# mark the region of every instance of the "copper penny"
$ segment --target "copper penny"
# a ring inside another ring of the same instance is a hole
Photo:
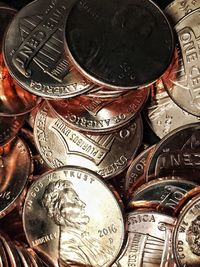
[[[172,247],[171,238],[175,220],[173,217],[165,215],[152,211],[135,211],[128,214],[128,239],[126,247],[122,254],[122,256],[118,258],[116,262],[117,266],[123,267],[132,266],[137,267],[144,266],[153,267],[168,266],[175,267],[176,265],[173,258],[172,251]]]
[[[138,90],[130,91],[117,98],[112,99],[90,98],[86,96],[80,96],[73,99],[57,101],[55,100],[49,100],[48,102],[50,105],[63,120],[72,128],[76,129],[80,131],[93,132],[98,132],[96,133],[104,132],[113,131],[120,128],[128,123],[132,119],[137,115],[144,105],[147,99],[149,91],[148,88]]]
[[[13,141],[4,146],[0,150],[0,217],[4,216],[9,212],[16,206],[16,202],[19,198],[23,191],[27,182],[27,180],[30,174],[31,166],[31,158],[30,154],[29,149],[22,139],[16,137]]]
[[[0,126],[1,124],[0,131],[0,146],[2,146],[9,142],[10,141],[17,135],[23,124],[25,120],[25,116],[23,115],[19,116],[9,117],[4,117],[0,116]]]
[[[125,0],[122,2],[109,1],[91,0],[81,0],[75,2],[69,13],[66,24],[66,46],[72,60],[81,73],[82,73],[89,79],[101,85],[113,88],[120,88],[129,89],[150,84],[160,77],[167,68],[170,63],[174,48],[174,43],[173,32],[168,20],[156,4],[151,1],[143,0]]]
[[[70,63],[68,57],[65,52],[64,45],[64,34],[66,18],[67,13],[70,6],[73,1],[68,0],[46,0],[45,2],[42,0],[38,0],[32,2],[21,9],[14,18],[9,27],[4,39],[4,59],[10,73],[19,84],[28,91],[36,95],[51,98],[65,98],[77,95],[87,91],[93,86],[84,79],[73,67]]]
[[[97,174],[86,169],[69,166],[60,168],[42,175],[40,179],[33,183],[28,192],[24,207],[23,218],[24,229],[30,246],[47,257],[57,266],[64,266],[68,264],[77,264],[94,267],[101,266],[110,266],[120,252],[124,239],[125,232],[124,221],[120,204],[112,192],[100,178]],[[34,215],[37,209],[37,216]]]
[[[40,108],[36,116],[34,130],[34,135],[36,146],[42,157],[49,167],[53,168],[65,165],[73,165],[82,167],[86,167],[98,173],[104,178],[111,178],[122,172],[127,166],[136,153],[142,141],[142,122],[140,116],[121,129],[114,133],[106,134],[91,134],[81,133],[71,128],[67,124],[54,114],[48,105],[45,102]]]
[[[200,211],[200,195],[198,195],[194,198],[184,207],[179,216],[176,224],[173,236],[173,250],[178,267],[198,267],[200,263],[199,259],[200,253],[199,237]]]

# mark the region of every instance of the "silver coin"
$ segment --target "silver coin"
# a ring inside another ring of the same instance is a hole
[[[25,201],[23,216],[24,229],[29,243],[32,248],[47,257],[57,266],[71,266],[69,262],[78,264],[73,266],[89,266],[93,267],[108,266],[115,260],[119,253],[123,244],[125,234],[124,221],[121,208],[117,200],[114,195],[98,175],[86,169],[69,166],[54,170],[43,175],[30,188]]]
[[[116,266],[125,267],[130,266],[139,267],[144,266],[153,267],[168,266],[175,267],[176,265],[173,258],[172,251],[172,245],[171,240],[174,222],[175,222],[175,218],[155,212],[149,211],[135,211],[128,214],[128,239],[125,251],[123,252],[121,257],[116,261],[119,264]]]
[[[161,78],[170,96],[176,104],[189,113],[194,114],[192,115],[200,116],[200,64],[199,39],[200,31],[199,26],[200,13],[200,9],[196,9],[198,10],[193,11],[187,15],[181,20],[176,24],[175,29],[177,33],[181,50],[178,50],[175,57],[175,61],[173,66],[167,75],[166,74]]]
[[[42,157],[49,167],[53,168],[66,165],[73,165],[82,167],[86,167],[98,173],[104,178],[111,178],[124,170],[136,153],[142,141],[142,124],[141,117],[138,117],[131,123],[114,133],[108,134],[89,134],[81,133],[71,128],[63,121],[58,117],[53,112],[45,102],[39,109],[35,118],[34,135],[36,146]]]
[[[185,16],[194,10],[200,8],[200,1],[198,0],[175,0],[169,4],[165,9],[165,11],[169,16],[172,20],[174,24],[175,24]]]
[[[66,18],[66,15],[73,0],[48,0],[44,1],[40,0],[36,0],[31,3],[20,10],[13,20],[9,27],[4,39],[4,54],[5,62],[11,74],[22,87],[34,94],[37,95],[50,98],[62,98],[71,97],[80,94],[89,90],[91,86],[78,72],[74,70],[69,61],[64,49],[64,34]]]

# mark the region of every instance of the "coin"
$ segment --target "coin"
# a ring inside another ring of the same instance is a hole
[[[161,214],[156,212],[150,211],[135,211],[128,214],[128,240],[125,251],[122,253],[122,257],[119,257],[116,262],[121,267],[133,266],[136,267],[144,266],[153,267],[168,266],[175,267],[176,265],[173,258],[171,246],[171,239],[173,227],[175,220],[173,217]]]
[[[33,267],[33,266],[26,252],[23,248],[16,245],[17,252],[23,265],[23,267]]]
[[[68,15],[66,26],[66,47],[71,59],[74,63],[79,71],[92,81],[111,88],[121,88],[128,89],[146,85],[152,83],[162,75],[170,63],[174,48],[174,43],[173,32],[167,18],[157,5],[151,1],[143,0],[128,0],[121,2],[112,1],[88,0],[81,0],[75,2]]]
[[[25,201],[23,216],[24,229],[30,246],[50,259],[57,266],[63,262],[63,265],[68,263],[85,264],[85,266],[110,266],[120,252],[123,242],[125,233],[124,222],[121,208],[119,203],[110,190],[102,181],[98,175],[86,169],[69,166],[60,168],[42,175],[41,178],[31,185]],[[37,216],[34,215],[37,209]]]
[[[130,207],[134,207],[135,205],[140,206],[138,204],[141,202],[146,201],[150,202],[157,203],[156,209],[159,211],[166,210],[167,210],[170,215],[174,213],[173,212],[177,206],[179,202],[180,199],[190,190],[197,186],[198,184],[194,182],[181,179],[178,177],[165,177],[160,179],[156,179],[145,184],[141,186],[133,193],[131,198],[129,204]]]
[[[183,18],[188,14],[194,10],[200,8],[200,1],[198,0],[189,0],[185,1],[179,0],[174,0],[176,1],[172,1],[165,9],[165,13],[167,13],[172,20],[174,24],[176,24]]]
[[[184,125],[197,122],[200,122],[200,118],[189,113],[185,111],[176,104],[169,96],[165,89],[161,79],[159,79],[156,83],[155,87],[151,94],[151,99],[146,105],[144,110],[145,118],[149,124],[152,129],[158,137],[162,139],[166,135],[173,130]]]
[[[9,267],[6,253],[2,243],[0,239],[0,266],[3,267]]]
[[[199,266],[200,245],[199,244],[199,231],[200,215],[200,211],[199,207],[200,203],[200,195],[198,195],[190,201],[183,209],[177,221],[174,232],[173,237],[173,250],[177,264],[180,267],[184,266],[191,267],[195,267]]]
[[[2,147],[0,152],[0,217],[4,216],[9,212],[16,206],[16,202],[19,198],[27,182],[28,176],[30,175],[31,165],[31,160],[30,153],[28,148],[22,139],[16,137],[13,141]]]
[[[35,120],[34,133],[35,143],[38,150],[44,160],[50,168],[53,168],[65,165],[77,165],[81,167],[86,167],[96,172],[106,179],[113,177],[120,173],[128,166],[129,162],[135,155],[142,141],[142,122],[140,116],[126,126],[114,133],[106,134],[84,134],[72,129],[63,121],[54,114],[48,105],[45,102],[39,109]]]
[[[192,180],[199,181],[199,163],[200,165],[199,156],[199,148],[200,142],[199,137],[200,123],[193,123],[179,128],[173,131],[167,135],[157,144],[151,159],[147,167],[147,182],[152,177],[175,176],[179,176]]]
[[[90,97],[108,98],[113,98],[118,97],[122,95],[127,91],[123,89],[114,89],[114,90],[110,88],[105,88],[101,86],[95,86],[95,87],[87,92],[86,95]]]
[[[154,146],[150,146],[150,147],[139,154],[132,162],[128,168],[125,178],[124,189],[126,193],[127,197],[128,200],[132,194],[138,187],[146,182],[146,171],[147,161],[149,161],[153,152],[155,148],[155,144]]]
[[[49,100],[48,102],[52,108],[56,111],[57,115],[67,123],[70,127],[79,130],[77,131],[95,132],[99,133],[103,132],[107,132],[116,130],[122,127],[128,123],[132,119],[137,115],[144,105],[148,97],[149,92],[150,91],[146,88],[138,90],[130,91],[117,98],[113,99],[104,99],[84,96],[80,96],[72,99],[56,101],[57,100]]]
[[[17,134],[21,128],[25,120],[25,116],[23,115],[19,116],[9,117],[4,117],[0,116],[0,126],[1,124],[0,131],[0,147],[4,145],[13,139]]]
[[[200,10],[198,9],[193,11],[187,15],[176,24],[175,29],[177,33],[180,47],[176,60],[177,62],[171,70],[167,76],[163,75],[162,79],[170,97],[172,98],[174,102],[187,112],[200,117],[200,110],[199,93],[200,89],[198,71],[199,67],[199,58],[200,56],[198,48],[199,42],[198,38],[199,34],[198,23],[200,15]],[[187,47],[192,43],[192,47]]]
[[[65,98],[74,96],[80,94],[89,90],[91,86],[78,72],[73,69],[65,52],[64,47],[64,33],[66,17],[70,4],[74,1],[66,0],[46,0],[48,1],[37,0],[29,4],[20,10],[12,21],[4,38],[4,50],[3,48],[5,62],[11,75],[16,79],[19,84],[28,91],[36,95],[51,98]]]

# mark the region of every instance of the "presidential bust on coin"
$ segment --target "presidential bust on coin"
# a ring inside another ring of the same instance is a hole
[[[100,180],[97,174],[86,169],[71,167],[63,167],[43,174],[31,187],[28,193],[25,203],[23,217],[23,222],[26,235],[31,247],[43,254],[45,258],[50,258],[51,262],[57,267],[70,266],[100,267],[107,267],[111,265],[118,255],[122,247],[124,236],[124,222],[121,210],[117,200],[110,189]],[[37,209],[37,217],[35,212]]]

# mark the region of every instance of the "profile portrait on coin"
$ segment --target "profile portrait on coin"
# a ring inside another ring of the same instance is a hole
[[[76,191],[74,190],[73,185],[70,181],[60,179],[54,182],[50,182],[46,187],[42,199],[42,204],[46,211],[48,215],[59,227],[59,243],[58,254],[59,261],[58,259],[59,266],[78,266],[97,267],[104,266],[109,259],[109,257],[112,253],[111,247],[101,244],[99,240],[95,238],[92,238],[88,232],[86,232],[86,227],[90,220],[89,216],[85,214],[85,209],[86,205],[79,197]],[[76,263],[78,265],[73,265]]]
[[[187,231],[186,239],[192,252],[197,255],[200,256],[200,216],[197,216],[195,220],[193,221],[192,222],[190,226]]]

